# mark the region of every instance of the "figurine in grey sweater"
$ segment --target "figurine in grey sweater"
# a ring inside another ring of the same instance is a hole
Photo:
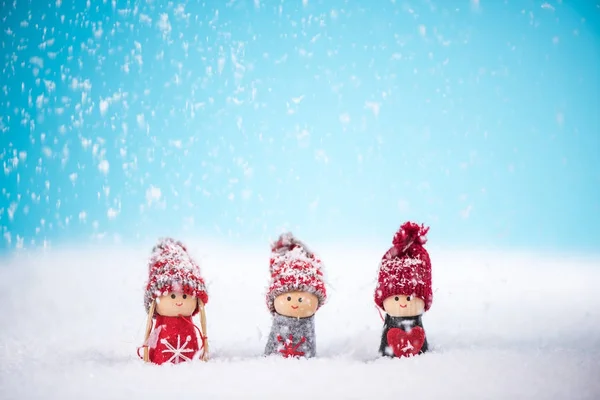
[[[273,317],[273,323],[265,349],[265,355],[277,354],[286,357],[304,357],[308,358],[316,356],[316,343],[314,319],[315,313],[326,302],[326,291],[323,277],[321,260],[302,243],[290,233],[285,233],[271,246],[272,254],[270,262],[271,283],[266,296],[267,306]]]

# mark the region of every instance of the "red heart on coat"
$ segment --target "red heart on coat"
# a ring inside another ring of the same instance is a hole
[[[425,332],[421,327],[417,326],[408,331],[405,331],[399,328],[392,328],[387,331],[387,338],[388,344],[392,349],[396,357],[403,357],[417,355],[423,346],[425,339]]]

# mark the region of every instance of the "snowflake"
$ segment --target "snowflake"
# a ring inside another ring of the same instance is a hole
[[[277,337],[278,342],[282,343],[282,347],[279,351],[285,358],[292,357],[304,356],[306,354],[298,349],[306,340],[306,339],[303,335],[297,344],[294,344],[293,340],[293,336],[291,333],[288,340],[284,340],[279,334]]]
[[[404,353],[410,352],[415,348],[410,341],[407,341],[406,345],[400,350]]]
[[[177,346],[175,347],[169,343],[166,339],[162,339],[161,343],[165,345],[168,349],[162,350],[162,353],[172,353],[171,358],[166,362],[172,362],[176,364],[182,361],[191,361],[191,358],[182,353],[194,353],[194,350],[186,347],[192,337],[188,336],[182,346],[180,339],[180,335],[177,335]]]

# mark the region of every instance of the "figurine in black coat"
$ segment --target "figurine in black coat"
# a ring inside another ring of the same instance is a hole
[[[383,331],[379,350],[379,354],[383,356],[398,357],[415,355],[425,353],[428,349],[428,344],[424,329],[422,324],[421,315],[409,317],[405,316],[394,317],[387,314],[385,318]]]
[[[423,246],[426,241],[426,235],[429,228],[407,221],[394,236],[393,245],[384,255],[380,264],[377,285],[374,298],[376,305],[384,310],[386,314],[379,352],[382,356],[399,357],[411,356],[424,353],[428,350],[428,344],[422,321],[422,315],[430,308],[432,301],[431,266],[429,255]]]

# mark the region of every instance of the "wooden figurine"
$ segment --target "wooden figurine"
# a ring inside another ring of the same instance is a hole
[[[290,232],[281,235],[271,247],[272,253],[270,260],[270,267],[271,281],[266,297],[267,306],[273,317],[272,326],[265,349],[265,356],[276,354],[285,357],[301,357],[310,358],[316,356],[316,343],[314,319],[315,313],[326,302],[326,290],[323,277],[321,260],[303,243],[296,238]]]
[[[393,246],[384,255],[379,267],[378,282],[375,292],[374,298],[376,305],[384,310],[386,314],[379,352],[382,356],[397,357],[405,357],[424,353],[429,349],[426,335],[422,322],[422,316],[431,306],[433,300],[431,277],[431,264],[429,255],[423,246],[426,242],[426,234],[430,228],[410,222],[405,222],[393,238]]]
[[[208,361],[208,345],[206,325],[205,306],[209,300],[204,281],[200,273],[200,268],[192,258],[183,244],[170,238],[160,240],[153,248],[149,263],[149,279],[146,286],[144,301],[148,315],[143,352],[144,361],[157,364],[170,363],[176,364],[198,358]],[[194,323],[191,316],[200,315],[200,330]],[[200,347],[198,341],[200,337]]]

